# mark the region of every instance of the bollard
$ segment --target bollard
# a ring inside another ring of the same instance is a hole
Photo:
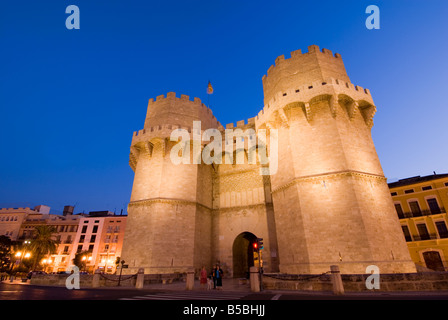
[[[98,269],[96,270],[95,270],[92,280],[92,287],[95,288],[99,287],[100,285],[100,270]]]
[[[251,291],[254,292],[260,292],[260,279],[259,275],[258,268],[254,266],[250,267],[250,283]]]
[[[137,276],[136,283],[135,287],[138,289],[143,289],[144,283],[144,268],[139,268],[138,271]]]
[[[189,270],[188,272],[187,270],[186,286],[186,290],[193,290],[194,286],[194,272],[193,270]]]
[[[344,293],[344,289],[342,279],[339,268],[337,265],[331,265],[330,267],[331,275],[331,279],[333,286],[333,293],[336,295],[343,295]]]

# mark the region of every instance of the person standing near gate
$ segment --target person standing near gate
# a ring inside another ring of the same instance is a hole
[[[216,287],[218,290],[222,290],[222,280],[223,272],[219,265],[217,265],[215,269],[214,276],[214,277],[216,280]]]
[[[207,284],[207,272],[205,266],[203,266],[200,273],[200,283],[201,289],[205,289],[205,285]]]
[[[217,267],[215,264],[215,267],[214,265],[211,273],[211,277],[213,281],[213,289],[216,289],[216,283],[217,279],[216,278],[216,273]]]

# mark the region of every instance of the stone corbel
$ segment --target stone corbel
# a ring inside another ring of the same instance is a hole
[[[163,138],[161,142],[162,152],[162,156],[165,157],[168,146],[167,143],[168,143],[166,137],[164,140]]]
[[[151,158],[153,153],[153,144],[150,142],[148,141],[144,143],[144,147],[146,152],[149,156],[149,158]]]
[[[312,116],[310,103],[309,102],[305,102],[303,106],[303,109],[306,117],[308,121],[308,122],[312,120]]]
[[[137,163],[139,154],[139,150],[134,146],[131,146],[130,151],[129,160],[129,164],[131,168],[135,171],[135,170]]]
[[[374,127],[373,126],[373,119],[377,109],[376,110],[376,106],[372,105],[370,105],[362,109],[361,112],[365,121],[366,125],[370,128]]]
[[[278,115],[282,122],[282,126],[283,125],[287,127],[289,126],[288,121],[288,119],[285,113],[284,109],[280,109],[276,112],[278,112]]]
[[[331,113],[334,119],[336,117],[337,113],[337,104],[339,103],[337,97],[333,95],[332,94],[329,100],[329,105]]]
[[[266,122],[266,127],[268,130],[275,129],[276,127],[275,122],[271,121],[267,121],[269,122]]]
[[[357,102],[353,100],[352,102],[348,103],[347,108],[348,115],[351,121],[351,119],[353,119],[356,114],[356,111],[358,108],[359,107],[358,102]]]

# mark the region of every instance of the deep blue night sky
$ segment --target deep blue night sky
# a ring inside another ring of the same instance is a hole
[[[76,212],[100,210],[120,211],[126,208],[132,188],[133,173],[127,162],[132,133],[143,128],[148,99],[172,91],[207,101],[206,86],[211,80],[215,91],[211,98],[211,108],[222,125],[255,116],[263,106],[262,77],[277,56],[299,49],[306,53],[308,45],[314,44],[341,54],[352,83],[370,89],[378,109],[374,120],[373,137],[385,174],[390,181],[411,176],[448,172],[447,124],[448,108],[446,100],[448,68],[448,1],[418,1],[186,1],[62,0],[52,1],[18,0],[2,2],[0,17],[0,207],[50,205],[52,213],[60,213],[65,205],[76,205]],[[381,30],[369,30],[365,27],[366,7],[374,3],[380,8]],[[67,30],[65,8],[71,4],[79,6],[81,21],[79,30]]]

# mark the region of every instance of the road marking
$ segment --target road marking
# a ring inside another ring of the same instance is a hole
[[[270,299],[273,300],[279,300],[279,299],[281,296],[281,294],[278,294],[274,296]]]
[[[248,293],[221,293],[189,292],[174,292],[172,293],[159,293],[149,294],[142,296],[134,296],[130,298],[122,298],[119,300],[236,300],[240,299]]]

